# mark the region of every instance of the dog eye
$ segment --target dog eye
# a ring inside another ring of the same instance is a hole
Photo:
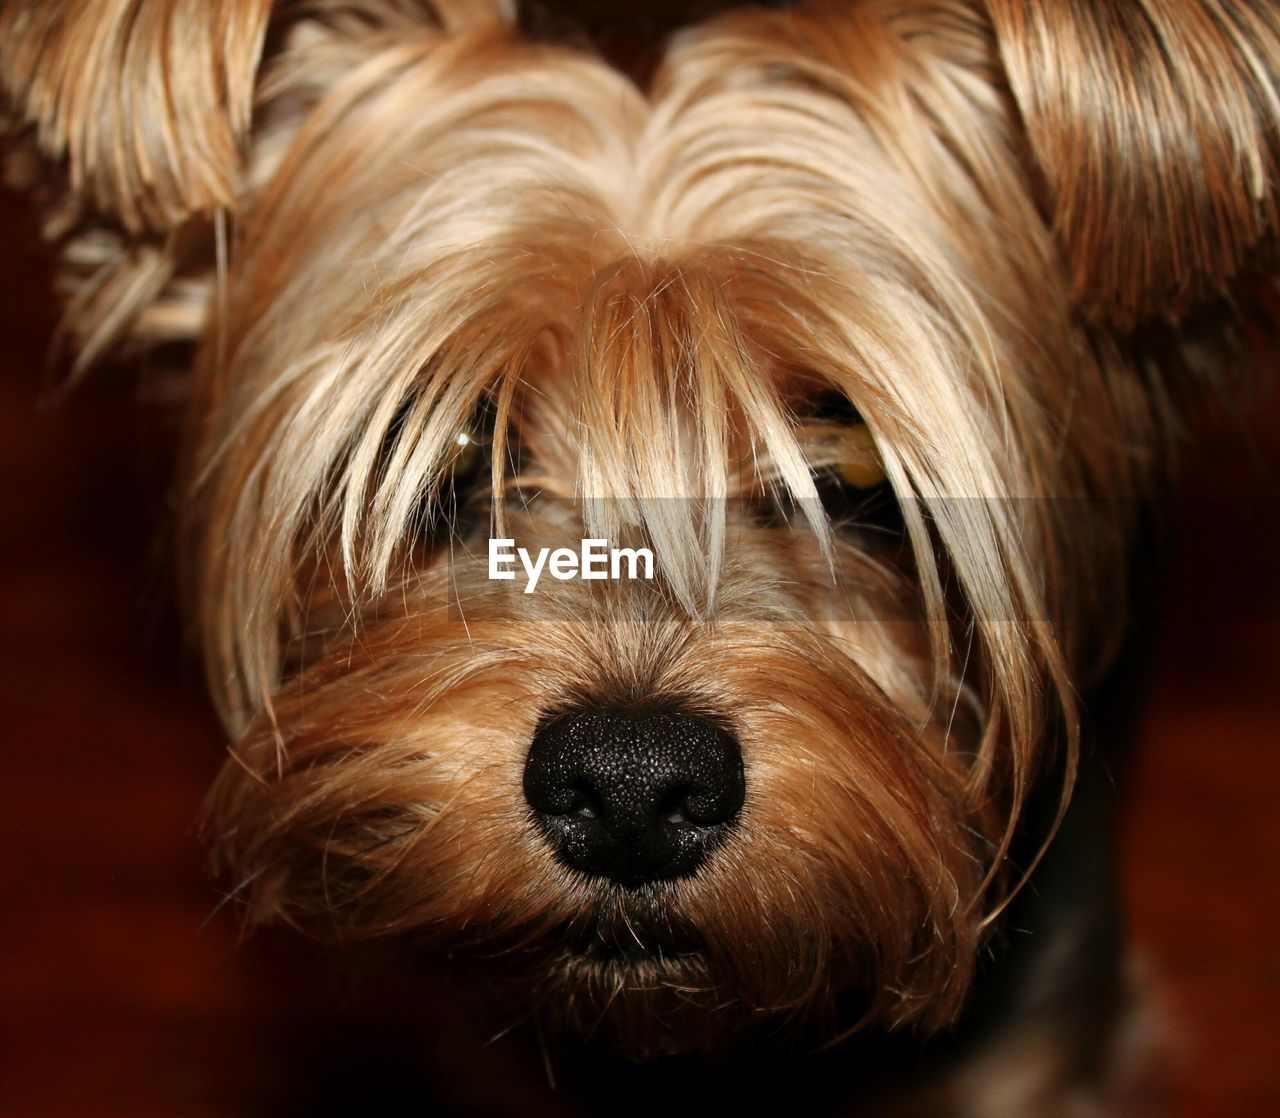
[[[476,492],[487,487],[484,483],[488,480],[491,466],[490,453],[493,434],[493,418],[492,409],[487,400],[479,404],[471,417],[461,424],[453,438],[455,446],[440,480],[440,492],[441,504],[446,500],[456,509],[460,501],[464,503]]]
[[[475,471],[483,458],[482,450],[485,441],[478,423],[474,421],[459,429],[454,439],[457,449],[453,456],[450,466],[450,473],[455,476],[468,475]]]
[[[887,479],[884,465],[870,428],[847,398],[832,395],[806,399],[798,408],[793,434],[814,478],[814,484],[828,518],[837,530],[871,530],[895,537],[902,530],[901,511]],[[793,522],[797,511],[785,489],[773,486],[761,510],[767,521]],[[766,482],[776,481],[767,464],[761,475]]]
[[[858,490],[873,489],[886,481],[884,467],[870,430],[864,422],[853,425],[807,425],[797,432],[799,442],[811,469],[821,476],[834,477],[848,487]]]
[[[419,495],[412,518],[413,535],[419,544],[438,544],[482,522],[488,491],[492,429],[491,409],[486,401],[481,403],[471,416],[460,422],[450,441],[452,445],[445,453],[445,462],[430,487]],[[383,458],[389,461],[397,440],[404,435],[403,429],[412,401],[407,401],[392,426]]]
[[[884,483],[886,477],[883,464],[870,429],[850,400],[842,394],[825,392],[806,402],[800,410],[801,420],[796,430],[797,439],[809,465],[821,481],[832,481],[855,490],[871,490]]]
[[[899,536],[903,528],[900,508],[889,484],[883,462],[870,428],[852,404],[844,396],[824,395],[808,402],[802,411],[794,434],[814,476],[819,496],[832,523],[841,530],[854,529],[874,532],[887,539]]]

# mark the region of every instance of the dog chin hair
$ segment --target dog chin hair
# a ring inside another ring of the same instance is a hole
[[[527,1013],[642,1056],[723,1047],[747,1034],[827,1039],[858,1028],[945,1030],[965,1007],[982,946],[1064,816],[1082,757],[1080,700],[1105,679],[1125,638],[1131,565],[1190,393],[1244,376],[1261,359],[1280,175],[1280,19],[1262,4],[1181,0],[1129,20],[1113,0],[1053,7],[1016,0],[904,0],[734,12],[678,33],[645,86],[587,51],[529,39],[506,3],[329,2],[276,11],[264,0],[81,4],[9,4],[0,16],[0,65],[17,120],[33,127],[14,167],[45,192],[50,234],[62,238],[79,368],[118,347],[189,346],[192,356],[178,503],[186,600],[231,747],[207,812],[216,861],[251,923],[286,923],[342,944],[399,940],[499,966],[521,983]],[[700,759],[664,818],[660,855],[599,829],[626,793],[583,769],[606,745],[676,734]],[[653,550],[653,579],[504,584],[484,573],[491,539],[530,549],[580,548],[585,540]],[[1047,794],[1052,806],[1026,857],[1010,857],[1029,801]]]

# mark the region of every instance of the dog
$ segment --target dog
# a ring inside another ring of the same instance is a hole
[[[771,1068],[782,1095],[843,1112],[994,1114],[1128,1113],[1140,1001],[1127,978],[1111,862],[1112,796],[1140,685],[1160,501],[1183,418],[1202,396],[1243,383],[1272,360],[1280,136],[1280,11],[1262,0],[827,0],[731,10],[679,29],[652,64],[607,57],[501,0],[97,0],[9,0],[0,11],[0,60],[17,178],[40,198],[62,257],[76,375],[115,350],[190,357],[176,528],[188,609],[231,746],[208,807],[215,862],[250,924],[286,924],[328,941],[429,953],[492,994],[491,1013],[587,1051],[589,1065],[644,1061],[650,1107],[690,1080],[757,1099]]]

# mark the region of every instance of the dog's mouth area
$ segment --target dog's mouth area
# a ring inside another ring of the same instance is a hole
[[[553,937],[564,963],[577,967],[650,968],[687,964],[702,957],[705,950],[705,943],[695,930],[671,919],[659,902],[649,900],[639,905],[603,905],[588,917],[572,921],[562,926]]]

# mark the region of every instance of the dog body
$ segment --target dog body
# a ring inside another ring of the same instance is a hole
[[[51,235],[63,241],[80,366],[122,343],[194,346],[181,486],[181,550],[214,698],[234,744],[209,809],[217,859],[252,921],[289,923],[344,944],[394,941],[486,972],[518,1019],[641,1059],[855,1042],[875,1056],[857,1065],[844,1043],[823,1088],[851,1109],[885,1067],[910,1068],[928,1036],[938,1072],[916,1089],[923,1112],[1048,1114],[1115,1102],[1125,1025],[1104,764],[1122,745],[1137,686],[1149,524],[1186,396],[1244,372],[1264,355],[1280,167],[1280,15],[1250,0],[1034,3],[1023,0],[866,0],[736,12],[680,32],[644,85],[588,51],[530,39],[504,3],[389,0],[43,3],[8,3],[0,16],[0,62],[10,103],[34,140],[14,161],[45,194]],[[555,556],[593,541],[653,555],[652,577],[568,578]],[[553,564],[530,594],[486,565],[494,539]]]

